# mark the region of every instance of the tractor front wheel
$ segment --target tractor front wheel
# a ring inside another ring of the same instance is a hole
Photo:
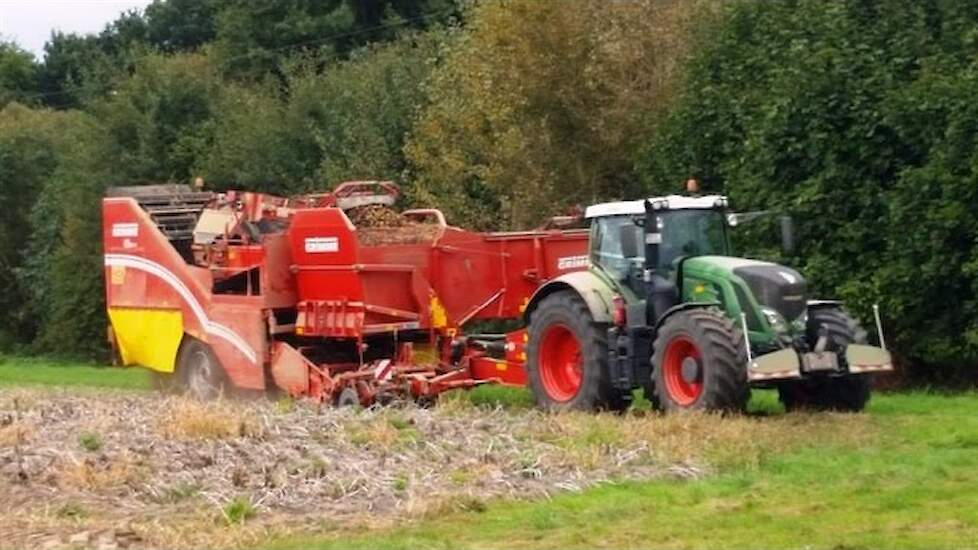
[[[646,387],[646,395],[657,409],[668,412],[686,410],[729,411],[745,410],[750,394],[746,368],[747,361],[742,332],[724,315],[715,309],[693,309],[678,312],[669,317],[658,331],[653,347],[651,379]]]
[[[187,395],[200,400],[212,400],[223,396],[228,388],[227,379],[222,366],[208,345],[196,339],[186,337],[178,353],[176,373],[182,390]]]
[[[593,322],[590,311],[582,299],[572,292],[564,291],[547,296],[532,314],[528,329],[527,361],[526,367],[529,386],[539,406],[546,410],[623,410],[629,403],[621,392],[611,386],[608,362],[607,327]]]

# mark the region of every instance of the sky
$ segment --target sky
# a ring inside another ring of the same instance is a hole
[[[133,8],[144,9],[152,0],[0,0],[0,37],[4,40],[13,40],[23,48],[35,54],[38,59],[43,58],[43,46],[55,29],[68,33],[96,33],[102,30],[106,24],[117,18],[120,13]]]

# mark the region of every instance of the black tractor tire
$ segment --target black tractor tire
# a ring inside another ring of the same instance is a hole
[[[856,374],[843,376],[822,376],[800,381],[782,383],[779,387],[779,398],[787,411],[806,409],[825,411],[856,412],[862,411],[870,399],[871,391],[871,382],[869,376]],[[820,330],[824,327],[827,338],[826,350],[841,353],[849,343],[866,343],[867,335],[858,322],[842,309],[837,307],[823,307],[810,310],[806,330],[806,339],[813,348],[820,334]]]
[[[751,394],[747,373],[747,355],[742,331],[722,312],[714,308],[699,308],[676,312],[668,317],[659,329],[653,344],[652,375],[645,389],[646,396],[657,410],[672,412],[689,410],[739,412],[744,411]]]
[[[176,373],[180,388],[184,394],[196,399],[204,401],[218,399],[226,395],[230,387],[225,371],[211,349],[208,345],[187,335],[178,353]]]
[[[539,407],[549,411],[582,410],[586,411],[603,410],[621,411],[629,406],[629,396],[611,385],[607,336],[607,325],[595,322],[585,302],[574,291],[560,291],[545,297],[536,310],[532,312],[529,322],[526,369],[529,386]]]

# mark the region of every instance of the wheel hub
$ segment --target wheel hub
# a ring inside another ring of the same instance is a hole
[[[540,354],[538,359],[541,382],[550,398],[558,402],[565,402],[570,400],[578,393],[583,379],[581,346],[575,334],[568,326],[561,324],[554,324],[546,329],[542,337],[540,347]]]
[[[702,367],[698,360],[691,356],[684,358],[681,365],[681,375],[684,382],[688,384],[692,384],[700,382],[702,378]]]
[[[665,346],[661,362],[657,367],[661,372],[661,377],[668,395],[673,402],[680,407],[692,406],[703,393],[703,366],[700,351],[692,338],[684,334],[680,334],[671,339]]]

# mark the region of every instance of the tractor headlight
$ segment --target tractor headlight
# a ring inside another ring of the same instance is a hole
[[[772,308],[762,306],[760,309],[764,315],[772,329],[777,333],[784,333],[788,332],[788,325],[784,317],[776,310]]]

